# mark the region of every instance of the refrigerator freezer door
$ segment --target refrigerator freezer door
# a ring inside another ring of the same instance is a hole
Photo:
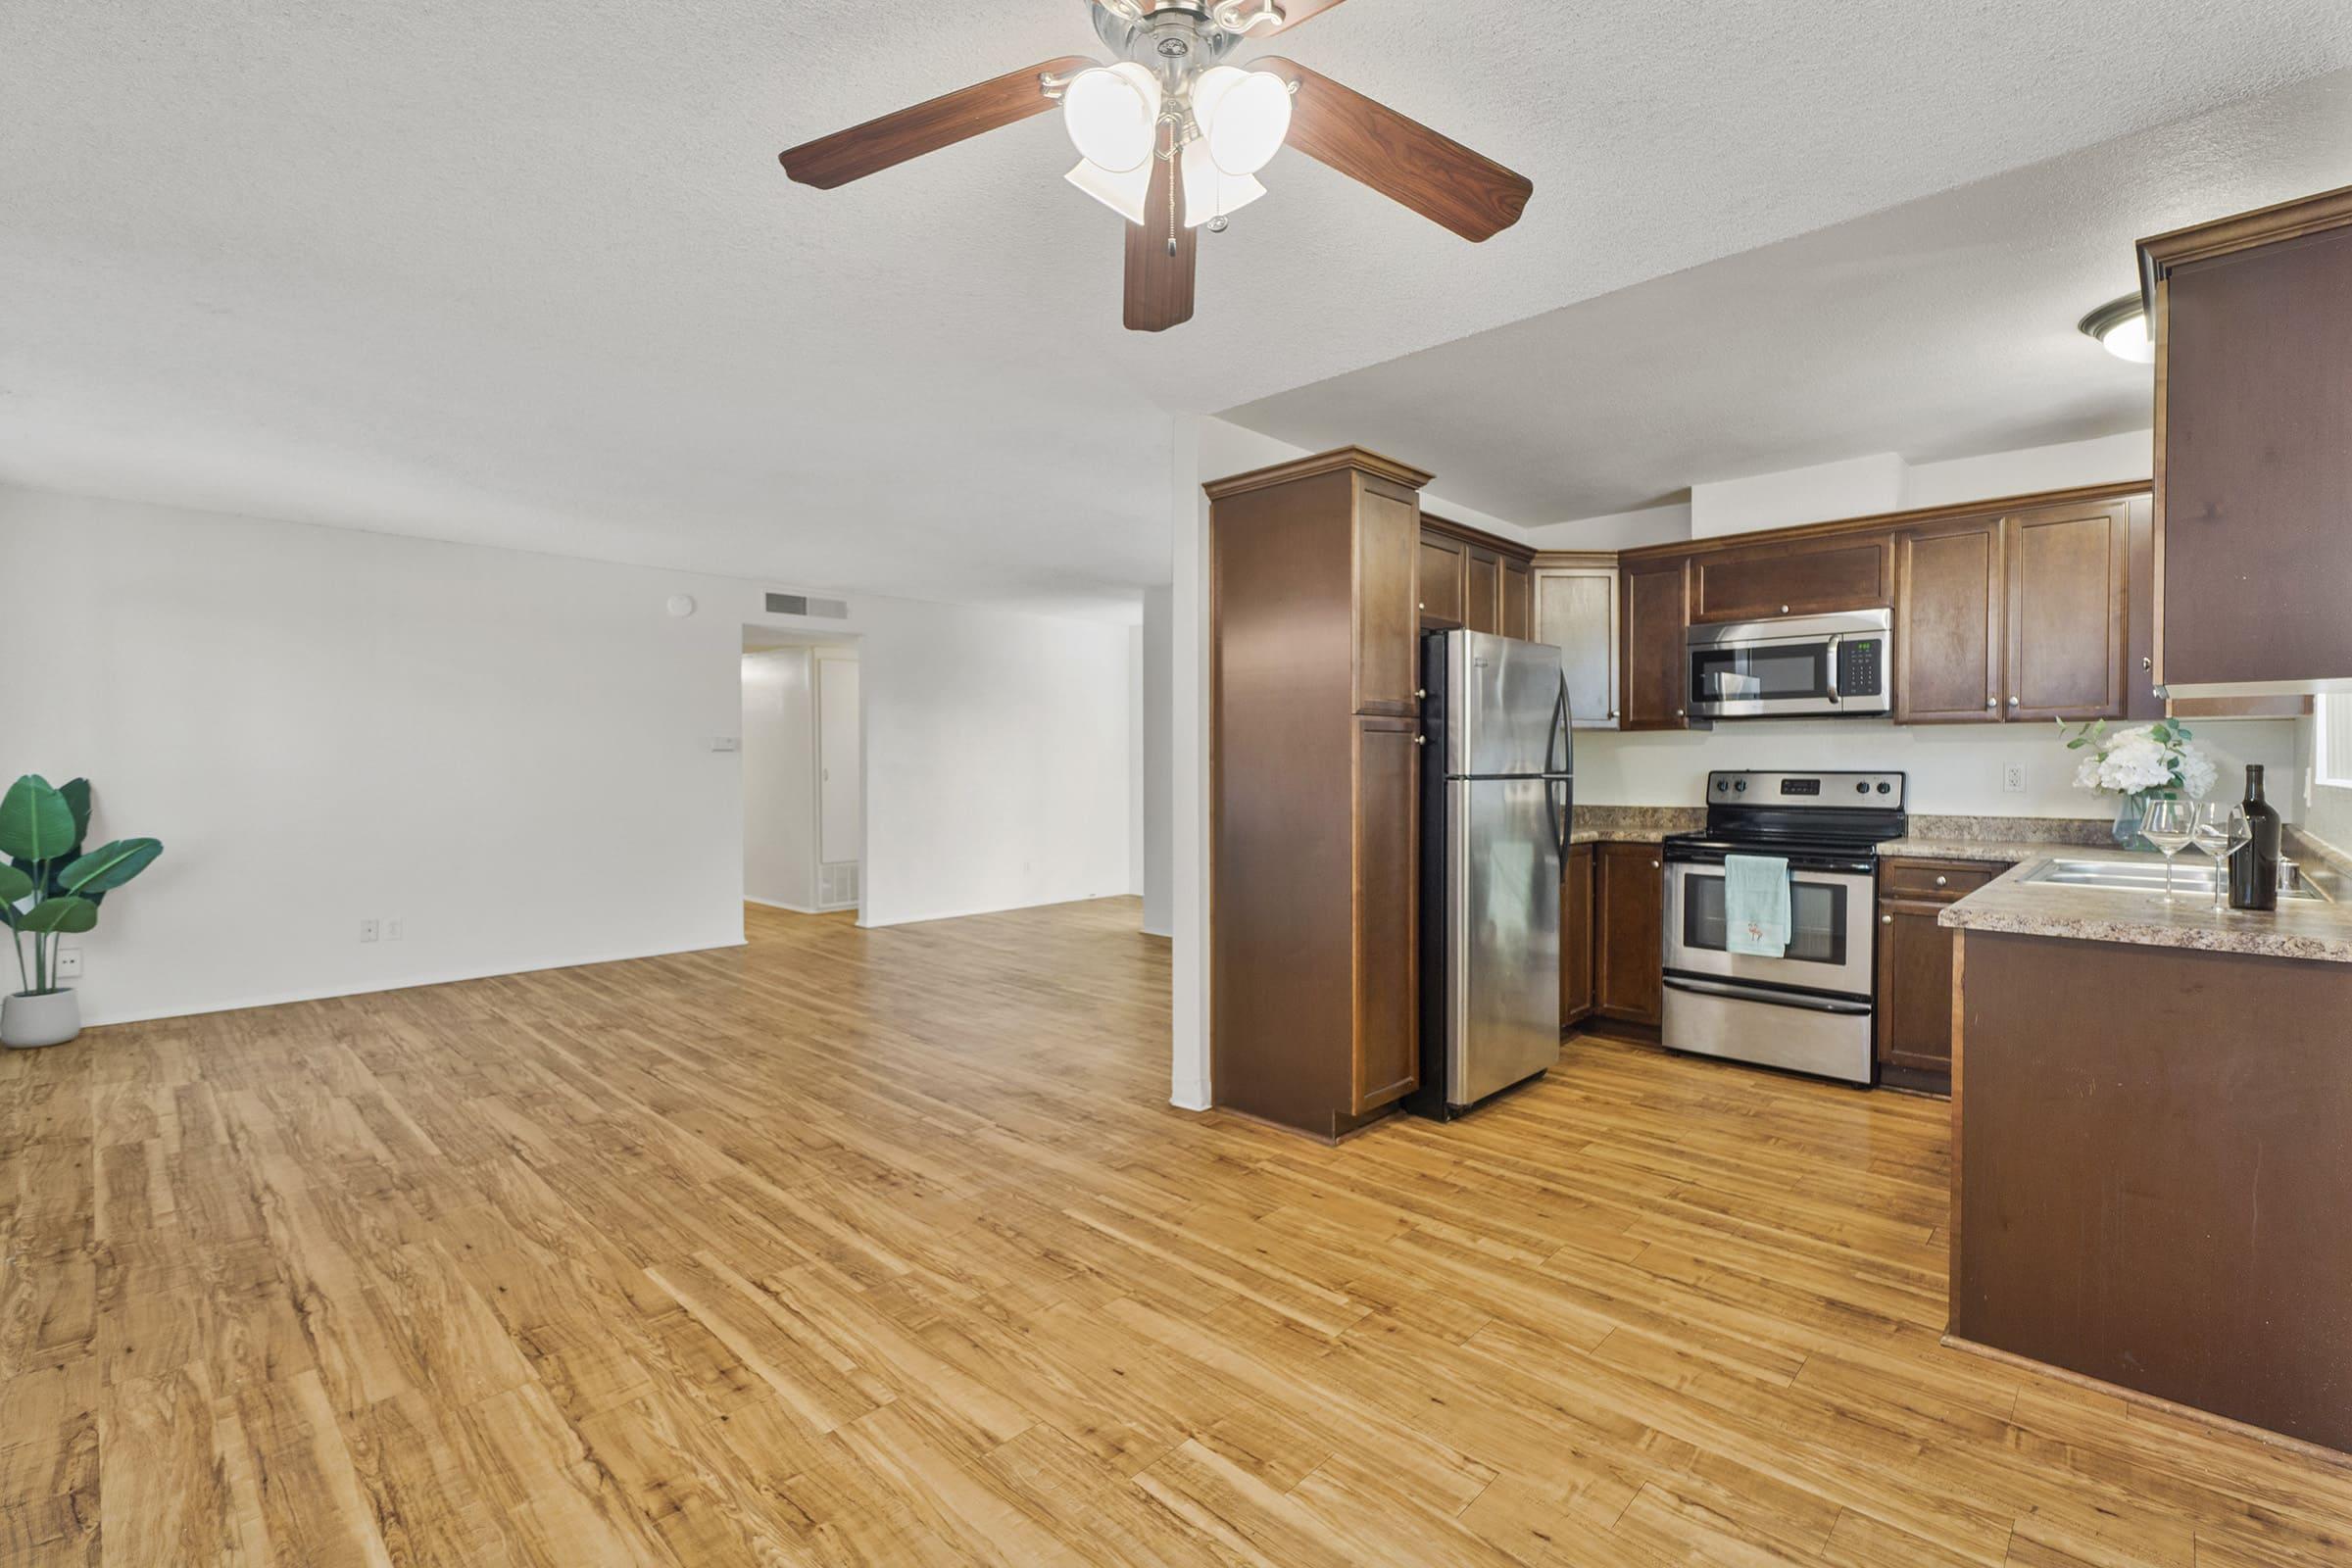
[[[1544,779],[1454,780],[1447,783],[1449,963],[1447,1099],[1456,1105],[1469,1104],[1557,1063],[1559,1048],[1560,867],[1554,848],[1560,791]]]
[[[1565,685],[1557,648],[1472,631],[1448,633],[1447,773],[1473,777],[1521,776],[1565,771],[1568,765],[1557,727]]]

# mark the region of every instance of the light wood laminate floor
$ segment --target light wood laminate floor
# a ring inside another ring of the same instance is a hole
[[[755,908],[750,948],[97,1031],[72,1047],[1,1058],[0,1562],[357,1564],[1399,1564],[1757,1563],[2279,1565],[2352,1559],[2352,1472],[1942,1348],[1946,1134],[1943,1106],[1581,1041],[1553,1079],[1461,1125],[1389,1124],[1338,1149],[1165,1105],[1167,959],[1126,899],[882,931]]]

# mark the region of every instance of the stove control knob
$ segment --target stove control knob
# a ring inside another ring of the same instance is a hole
[[[1890,784],[1883,781],[1876,786],[1878,793],[1883,795],[1890,793]]]
[[[1867,794],[1869,791],[1869,785],[1865,782],[1858,782],[1856,788],[1858,794]]]
[[[1715,784],[1714,788],[1719,793],[1725,792],[1730,789],[1730,785],[1729,781],[1719,780]]]
[[[1737,792],[1743,793],[1747,787],[1745,781],[1741,780],[1737,783],[1735,787]]]

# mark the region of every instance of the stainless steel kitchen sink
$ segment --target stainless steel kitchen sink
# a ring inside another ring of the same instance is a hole
[[[2028,874],[2022,881],[2095,890],[2161,895],[2167,883],[2162,859],[2127,860],[2053,858]],[[2175,863],[2173,886],[2177,897],[2210,904],[2214,893],[2214,866],[2210,858],[2189,850]],[[2281,863],[2280,901],[2330,903],[2327,894],[2301,876],[2299,867],[2289,860]]]

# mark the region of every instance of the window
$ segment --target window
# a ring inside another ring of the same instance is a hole
[[[2316,725],[2314,755],[2316,781],[2321,785],[2352,789],[2352,693],[2331,693],[2319,695],[2315,701]]]

